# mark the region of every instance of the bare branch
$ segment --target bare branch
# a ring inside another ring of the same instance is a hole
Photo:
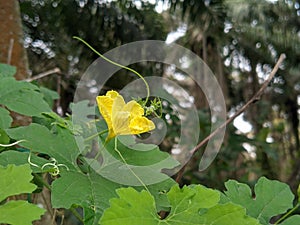
[[[24,81],[31,82],[35,80],[37,80],[53,74],[60,74],[61,72],[61,70],[60,69],[56,67],[56,68],[47,71],[39,74],[30,78],[24,79]]]
[[[269,75],[268,79],[265,81],[261,87],[253,97],[242,107],[232,116],[226,120],[223,124],[211,133],[205,138],[196,146],[191,150],[191,154],[192,156],[203,146],[213,137],[222,129],[232,122],[232,121],[242,113],[252,104],[259,100],[267,87],[271,81],[274,77],[280,66],[286,57],[285,54],[281,54],[276,64],[273,69]],[[180,181],[183,175],[186,165],[181,168],[181,169],[178,173],[176,178],[176,182]]]

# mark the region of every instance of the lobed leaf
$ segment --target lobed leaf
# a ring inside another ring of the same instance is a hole
[[[102,225],[137,225],[141,224],[150,225],[160,225],[164,224],[173,225],[236,225],[244,224],[249,225],[259,225],[259,223],[256,219],[246,216],[246,210],[242,207],[231,203],[223,204],[219,204],[220,193],[219,192],[200,185],[196,185],[189,187],[186,186],[181,189],[175,184],[167,194],[172,209],[166,219],[161,220],[158,215],[155,205],[154,199],[147,191],[138,192],[132,188],[122,188],[116,191],[119,197],[110,201],[110,207],[105,212],[99,223]]]
[[[33,178],[31,174],[31,170],[29,165],[25,165],[17,166],[11,164],[6,167],[4,167],[0,166],[0,202],[7,198],[8,197],[13,195],[17,195],[23,193],[30,193],[35,190],[36,186],[30,182]]]
[[[2,206],[0,206],[0,223],[5,223],[13,225],[32,225],[32,221],[40,219],[40,216],[44,214],[45,210],[33,204],[31,204],[25,201],[11,201]]]
[[[63,172],[60,178],[54,181],[52,185],[52,204],[54,208],[69,208],[73,205],[79,205],[83,207],[84,211],[84,221],[86,225],[90,225],[97,224],[104,210],[108,207],[109,199],[116,196],[115,189],[120,187],[121,185],[112,182],[108,180],[95,173],[85,174],[79,172],[72,171],[68,172]]]
[[[30,168],[29,164],[17,166],[11,164],[6,167],[0,167],[0,202],[8,197],[13,195],[17,195],[23,193],[30,193],[36,189],[36,185],[30,183],[33,177],[32,177]],[[0,206],[0,224],[6,223],[14,225],[28,225],[32,224],[32,221],[39,219],[41,215],[45,212],[45,210],[36,206],[25,201],[10,201]]]
[[[155,225],[159,223],[159,217],[156,211],[154,199],[149,193],[144,190],[138,192],[130,187],[128,188],[121,188],[116,191],[119,197],[120,198],[115,198],[110,200],[110,208],[106,210],[102,218],[101,219],[99,224],[104,225],[120,225],[118,224],[127,225],[141,225],[139,224],[148,225]]]
[[[54,208],[69,208],[75,205],[81,206],[84,210],[84,218],[85,224],[91,224],[89,225],[97,224],[105,209],[109,207],[109,200],[118,196],[117,195],[115,190],[123,186],[122,185],[106,179],[92,171],[86,174],[79,172],[65,171],[61,173],[61,177],[53,182],[52,187],[52,203]],[[175,182],[171,179],[170,179],[160,183],[147,186],[151,193],[157,201],[157,207],[161,209],[168,206],[167,203],[166,196],[160,192],[168,190]],[[144,187],[135,187],[138,189],[142,189]]]
[[[237,181],[231,180],[225,183],[227,191],[225,191],[225,198],[233,203],[241,205],[247,209],[247,214],[259,220],[261,224],[265,225],[269,225],[271,217],[284,213],[289,209],[293,207],[293,202],[294,196],[287,184],[278,181],[272,180],[263,177],[260,178],[255,186],[255,198],[252,197],[252,193],[250,188],[248,185],[239,183]]]

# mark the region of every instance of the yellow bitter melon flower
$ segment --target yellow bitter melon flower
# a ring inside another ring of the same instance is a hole
[[[96,100],[98,105],[99,110],[107,124],[109,131],[106,140],[107,141],[118,135],[122,135],[139,134],[155,129],[155,126],[153,122],[144,116],[144,110],[137,102],[133,100],[127,103],[126,104],[122,96],[117,93],[119,92],[113,91],[108,91],[105,96],[97,96]]]

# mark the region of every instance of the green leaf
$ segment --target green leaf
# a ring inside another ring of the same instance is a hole
[[[0,166],[0,202],[8,197],[13,195],[17,195],[23,193],[30,193],[37,188],[34,184],[30,183],[33,177],[32,178],[30,167],[29,165],[25,165],[17,166],[11,164],[4,168]],[[28,225],[32,224],[32,221],[39,219],[41,215],[45,212],[45,210],[36,206],[25,201],[10,201],[0,206],[0,224],[6,223],[14,225]]]
[[[16,71],[16,67],[6,64],[0,63],[0,78],[9,77],[13,77],[15,75]]]
[[[167,175],[161,172],[164,169],[172,169],[180,164],[177,161],[171,157],[168,153],[160,151],[156,145],[149,145],[133,143],[129,145],[118,140],[117,151],[115,151],[115,142],[113,138],[105,147],[106,151],[103,151],[102,158],[103,156],[103,162],[101,165],[94,160],[86,159],[94,170],[105,177],[129,186],[138,186],[141,184],[141,180],[147,185],[160,182],[169,178]],[[122,136],[120,140],[131,139],[133,138],[130,136]],[[122,157],[116,152],[119,151]]]
[[[123,186],[121,184],[115,183],[102,177],[98,174],[92,171],[90,173],[84,174],[80,172],[71,172],[65,171],[61,173],[61,177],[53,182],[52,187],[52,205],[56,208],[69,208],[73,205],[80,205],[84,210],[84,218],[85,224],[97,224],[105,209],[109,207],[109,200],[117,196],[115,190]],[[171,178],[165,181],[157,184],[151,185],[147,187],[156,200],[158,209],[168,208],[168,202],[165,194],[161,193],[169,190],[171,186],[175,183]],[[142,189],[144,187],[135,187],[138,189]]]
[[[144,190],[140,192],[138,192],[132,188],[121,188],[116,191],[119,197],[117,198],[111,199],[110,204],[110,208],[105,211],[103,216],[101,219],[99,224],[104,225],[120,225],[118,224],[127,225],[154,225],[158,224],[159,220],[155,206],[154,198],[150,194]]]
[[[52,204],[54,208],[69,208],[73,205],[79,205],[83,207],[84,211],[84,220],[86,225],[97,224],[103,212],[108,206],[110,198],[116,197],[115,189],[121,187],[121,185],[112,182],[106,179],[95,173],[85,174],[78,172],[63,172],[60,178],[54,181],[52,185]]]
[[[11,150],[7,151],[6,151],[0,154],[0,165],[5,166],[10,165],[8,164],[21,165],[28,164],[28,160],[29,152],[23,152]],[[37,173],[41,173],[43,170],[41,168],[45,163],[49,163],[49,161],[43,158],[39,157],[34,154],[31,154],[31,162],[39,166],[40,167],[31,166],[32,172]]]
[[[10,139],[7,135],[5,131],[0,128],[0,144],[4,145],[9,144],[10,140]],[[1,146],[0,147],[0,152],[4,149],[7,147]]]
[[[48,155],[51,157],[56,159],[57,163],[66,165],[69,170],[77,170],[77,165],[76,160],[79,154],[79,150],[76,142],[72,133],[68,130],[60,127],[56,127],[56,131],[57,132],[53,133],[45,127],[37,124],[31,124],[28,126],[9,129],[6,130],[8,135],[13,139],[18,140],[27,140],[18,144],[28,149],[33,152],[43,153]],[[66,168],[60,167],[64,169]]]
[[[281,223],[279,224],[282,225],[299,225],[300,219],[300,215],[295,215],[293,216],[292,216],[285,220]]]
[[[220,196],[219,192],[212,189],[207,188],[201,185],[185,186],[181,189],[176,185],[169,191],[167,195],[169,200],[172,207],[168,220],[172,220],[177,218],[182,215],[185,216],[185,212],[188,208],[188,213],[197,213],[200,208],[210,208],[214,206],[219,202]]]
[[[10,115],[9,111],[1,107],[0,108],[0,128],[4,129],[9,128],[13,120],[12,119],[10,116]]]
[[[44,96],[45,101],[47,102],[50,107],[53,107],[53,101],[59,99],[59,97],[58,93],[50,89],[44,87],[40,87],[40,90],[41,92]]]
[[[223,205],[218,204],[220,198],[220,194],[219,192],[205,187],[200,185],[196,185],[191,187],[184,187],[180,190],[178,186],[174,186],[168,194],[168,197],[172,207],[169,216],[164,220],[165,224],[179,225],[184,224],[190,225],[195,224],[199,224],[208,225],[212,224],[221,225],[230,225],[251,224],[255,225],[260,224],[254,219],[246,216],[246,211],[243,207],[231,204],[231,203]]]
[[[9,109],[18,113],[23,114],[29,116],[34,116],[38,115],[43,112],[51,111],[48,104],[43,100],[43,95],[37,91],[39,91],[38,87],[32,84],[25,82],[21,81],[17,81],[13,78],[6,78],[0,79],[0,104],[5,105]]]
[[[176,185],[171,188],[167,195],[169,199],[171,207],[171,210],[168,216],[163,221],[159,217],[155,205],[154,199],[147,191],[138,192],[132,188],[122,188],[117,190],[118,198],[112,199],[110,202],[110,207],[105,212],[99,223],[102,225],[141,225],[160,225],[164,224],[175,225],[197,225],[239,225],[243,224],[250,225],[259,225],[258,221],[245,215],[246,210],[243,207],[229,203],[222,205],[218,203],[220,195],[219,191],[212,190],[200,185],[196,185],[189,187],[185,186],[182,190]]]
[[[175,185],[176,183],[173,179],[169,178],[161,182],[147,186],[148,189],[155,200],[157,212],[164,211],[168,211],[171,206],[167,196],[167,192],[171,189],[171,187]],[[135,189],[139,191],[144,190],[144,187],[134,187]]]
[[[33,204],[31,204],[25,201],[11,201],[4,204],[6,205],[0,206],[0,223],[6,223],[14,225],[32,225],[32,221],[40,219],[41,215],[43,215],[45,211],[45,210]]]
[[[97,107],[88,105],[90,104],[88,100],[84,100],[76,103],[72,103],[71,102],[70,107],[72,111],[72,119],[75,123],[76,124],[86,123],[92,120],[89,118],[89,116],[95,116],[96,112],[96,108]]]
[[[260,225],[259,221],[246,215],[246,209],[241,206],[233,204],[234,203],[227,203],[223,205],[219,204],[209,209],[205,214],[201,215],[201,210],[200,213],[200,221],[195,224],[212,225]]]
[[[118,141],[117,148],[125,159],[127,163],[131,165],[142,166],[151,166],[156,164],[156,168],[159,170],[165,168],[171,169],[179,165],[178,161],[174,160],[167,152],[162,152],[157,145],[137,143],[133,141],[133,136],[119,136]],[[114,141],[110,141],[107,148],[110,152],[115,158],[119,158],[121,160],[119,155],[115,150]],[[164,161],[164,165],[159,165],[160,161]]]
[[[17,195],[23,193],[30,193],[35,190],[36,186],[35,185],[30,183],[30,182],[33,178],[31,174],[31,170],[29,165],[25,165],[17,166],[10,164],[12,165],[9,165],[5,168],[0,166],[0,202],[8,197],[13,195]]]
[[[231,180],[225,183],[226,189],[225,193],[227,200],[231,201],[244,207],[247,209],[247,214],[259,220],[262,225],[268,225],[271,217],[284,213],[289,209],[293,207],[293,202],[294,196],[290,189],[288,185],[277,181],[268,180],[266,177],[260,178],[255,186],[255,200],[252,196],[251,188],[245,184],[238,183],[237,181]]]

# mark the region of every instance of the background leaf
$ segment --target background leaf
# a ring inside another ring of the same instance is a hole
[[[5,105],[9,109],[18,113],[23,114],[29,116],[33,116],[38,115],[42,112],[52,111],[49,106],[43,99],[43,95],[39,92],[39,88],[32,84],[25,82],[21,81],[17,81],[13,78],[8,77],[0,79],[0,104]]]
[[[50,89],[44,87],[40,87],[40,90],[43,95],[45,100],[52,109],[54,100],[56,100],[60,98],[60,97],[57,92],[54,91]]]
[[[9,128],[12,122],[12,117],[11,119],[9,111],[1,107],[0,108],[0,128],[4,129]]]
[[[247,209],[247,214],[259,220],[261,224],[268,225],[271,217],[284,213],[289,209],[293,207],[293,202],[294,196],[287,184],[278,181],[272,180],[271,181],[264,177],[260,178],[255,186],[255,200],[252,196],[251,188],[245,184],[238,183],[237,181],[231,180],[225,183],[227,191],[225,191],[226,198],[234,203],[241,205]]]
[[[0,63],[0,78],[7,77],[13,77],[15,75],[16,71],[16,67],[6,64]]]

